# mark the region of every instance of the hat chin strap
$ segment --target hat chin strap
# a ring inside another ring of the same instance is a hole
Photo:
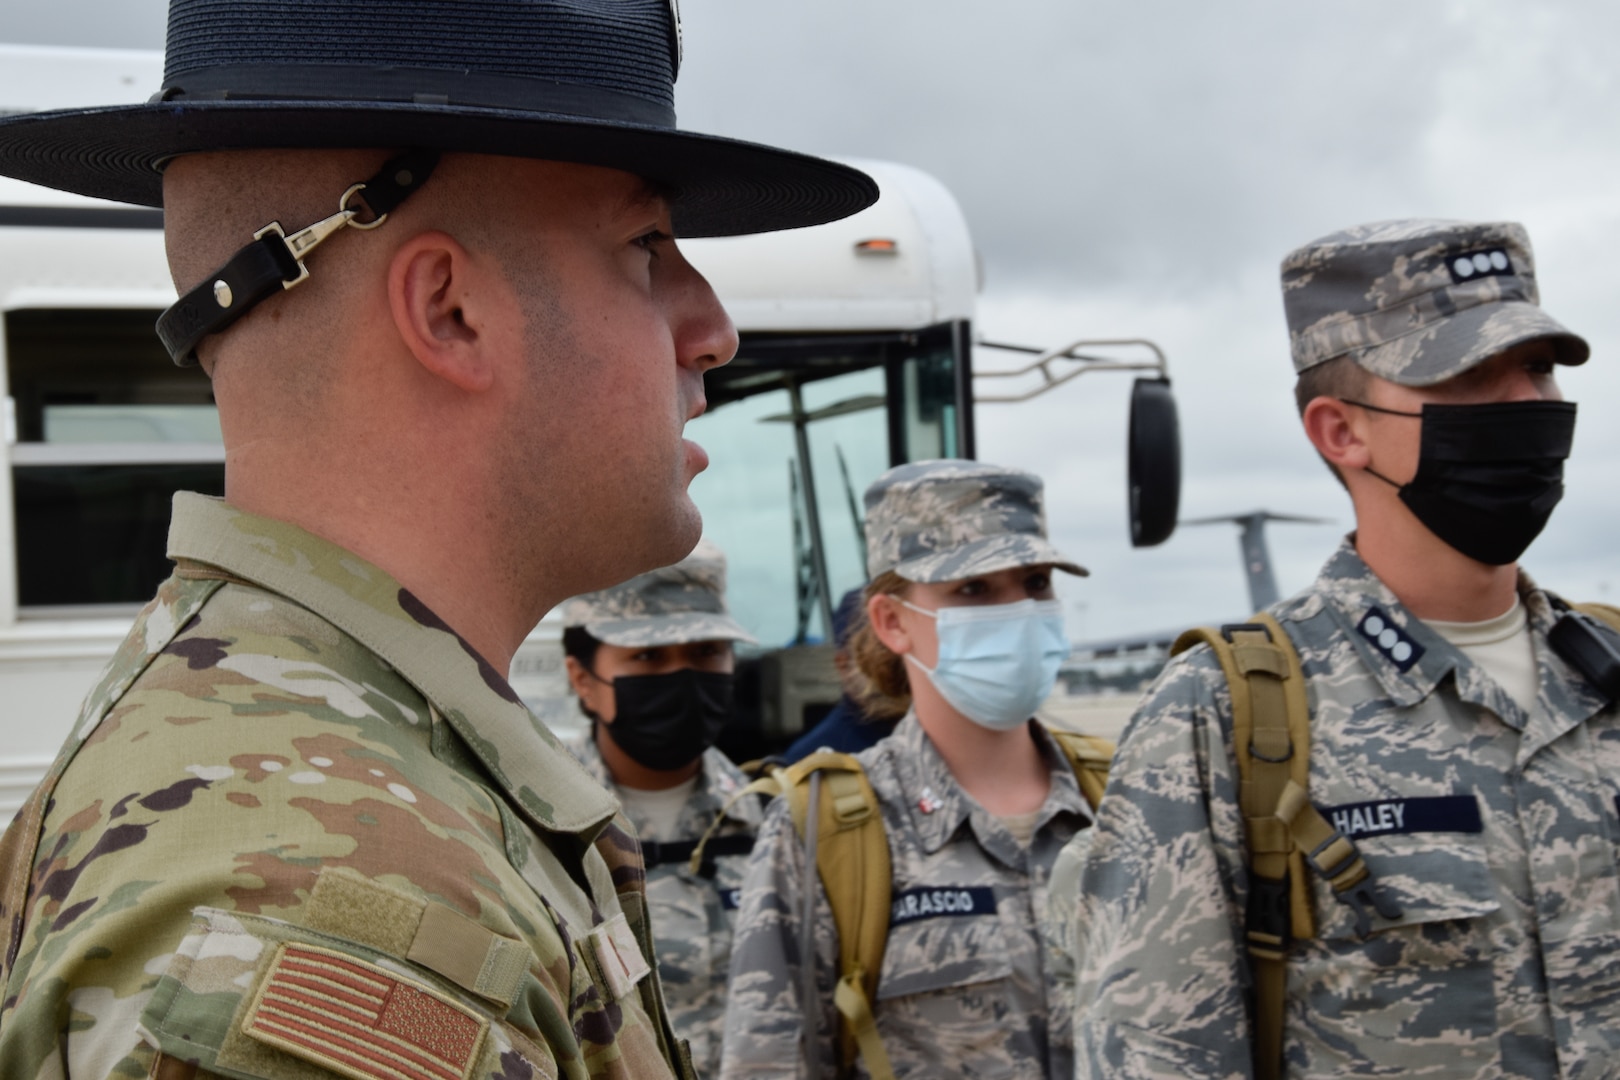
[[[156,322],[157,334],[177,367],[197,366],[196,346],[204,337],[223,331],[268,297],[302,283],[311,276],[302,261],[327,238],[347,227],[367,230],[380,226],[394,209],[426,182],[439,161],[439,151],[417,149],[391,158],[373,178],[351,185],[340,198],[338,212],[290,235],[275,221],[254,233],[254,239],[165,311]],[[363,191],[363,205],[374,216],[366,222],[356,220],[362,209],[349,205]]]

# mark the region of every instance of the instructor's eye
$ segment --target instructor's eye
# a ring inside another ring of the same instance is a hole
[[[673,239],[672,235],[660,229],[654,229],[636,238],[632,243],[646,250],[651,254],[656,254],[655,247],[658,243]]]

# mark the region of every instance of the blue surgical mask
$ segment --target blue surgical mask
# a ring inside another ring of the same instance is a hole
[[[1054,687],[1060,665],[1070,652],[1059,602],[1027,600],[1001,605],[947,607],[932,611],[901,601],[906,607],[935,619],[939,649],[936,666],[930,669],[909,654],[905,658],[926,674],[945,700],[966,717],[991,730],[1012,730],[1027,722]]]

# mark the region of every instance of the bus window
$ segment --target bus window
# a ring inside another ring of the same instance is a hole
[[[891,432],[891,458],[894,464],[938,458],[973,458],[971,412],[960,407],[961,402],[970,399],[966,327],[960,326],[940,327],[919,335],[916,350],[893,369],[899,376],[889,392],[898,405],[896,412],[897,428]]]
[[[946,325],[915,332],[844,335],[744,334],[736,360],[706,375],[710,411],[689,426],[689,435],[707,449],[712,463],[693,483],[692,496],[704,515],[705,534],[727,551],[729,560],[728,598],[738,618],[755,632],[767,649],[829,638],[817,580],[818,566],[825,564],[830,604],[866,581],[862,496],[867,486],[892,465],[911,460],[959,455],[963,439],[957,394],[956,327]],[[802,466],[799,426],[810,468]],[[814,499],[806,498],[806,473]]]
[[[31,610],[144,603],[170,571],[166,543],[170,502],[176,489],[223,495],[223,449],[209,381],[195,372],[175,368],[151,331],[157,312],[143,309],[111,310],[27,309],[5,312],[5,345],[16,440],[10,449],[19,607]]]

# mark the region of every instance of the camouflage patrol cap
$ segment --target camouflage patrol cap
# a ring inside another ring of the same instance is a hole
[[[914,583],[933,583],[956,580],[1016,567],[1047,564],[1083,577],[1088,571],[1069,561],[1046,540],[1042,481],[1032,473],[966,460],[951,459],[911,463],[893,468],[878,478],[865,492],[868,568],[872,577],[889,570]]]
[[[712,543],[703,539],[689,556],[677,564],[645,573],[611,588],[576,597],[563,604],[564,626],[582,628],[600,641],[616,646],[637,648],[712,640],[753,641],[757,640],[730,616],[724,599],[726,566],[725,554]]]
[[[1371,374],[1403,385],[1421,387],[1444,381],[1515,345],[1534,340],[1549,340],[1561,364],[1581,364],[1589,357],[1588,343],[1541,311],[1530,243],[1526,230],[1518,223],[1474,223],[1438,220],[1400,220],[1357,226],[1325,236],[1290,253],[1281,264],[1282,287],[1296,373],[1346,354]]]

